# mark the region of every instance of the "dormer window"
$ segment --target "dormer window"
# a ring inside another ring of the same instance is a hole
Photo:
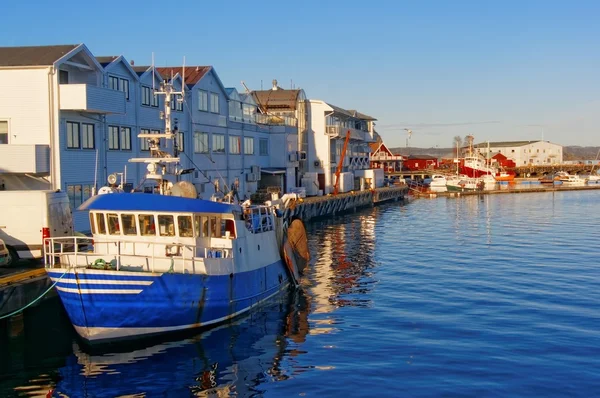
[[[129,80],[127,79],[109,75],[108,82],[109,88],[116,91],[121,91],[125,93],[125,97],[128,101],[129,99]]]

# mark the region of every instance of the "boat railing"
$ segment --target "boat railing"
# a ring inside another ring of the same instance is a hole
[[[271,231],[274,229],[274,222],[272,210],[270,207],[264,206],[259,206],[255,207],[249,207],[244,210],[244,217],[247,229],[253,234]]]
[[[122,268],[122,257],[148,258],[150,260],[149,267],[151,272],[155,272],[155,261],[171,258],[173,266],[175,260],[180,260],[182,274],[188,262],[194,267],[195,261],[202,261],[206,258],[224,259],[233,257],[232,243],[222,244],[223,239],[219,239],[213,247],[204,247],[204,258],[196,256],[196,249],[203,249],[199,246],[173,242],[174,243],[153,241],[149,242],[132,240],[107,240],[88,237],[74,236],[70,237],[44,238],[44,264],[46,268],[55,268],[57,264],[60,265],[60,256],[68,255],[73,257],[74,267],[87,267],[93,264],[79,264],[79,258],[91,256],[101,258],[111,258],[115,260],[114,268],[118,271]],[[106,250],[101,252],[93,250],[105,244]],[[144,246],[144,254],[135,251],[138,246]],[[107,250],[110,245],[114,245],[115,251]],[[156,253],[165,252],[163,256]]]

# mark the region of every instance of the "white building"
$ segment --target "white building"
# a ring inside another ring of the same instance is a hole
[[[514,161],[516,166],[534,165],[535,166],[542,165],[563,164],[563,146],[546,141],[539,141],[522,141],[500,142],[487,142],[474,145],[474,150],[485,156],[487,152],[490,158],[499,153]]]

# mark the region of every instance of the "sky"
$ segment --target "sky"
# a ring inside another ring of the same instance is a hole
[[[282,1],[119,1],[87,2],[67,0],[56,2],[29,0],[2,4],[3,22],[0,26],[0,46],[17,46],[84,43],[96,55],[123,55],[137,65],[150,65],[153,52],[156,66],[181,65],[185,56],[187,65],[212,65],[225,85],[243,91],[242,80],[251,89],[270,88],[273,78],[284,88],[303,88],[308,98],[319,99],[346,109],[356,109],[377,119],[376,129],[389,147],[451,147],[455,136],[474,135],[475,142],[543,139],[562,145],[600,146],[600,1],[507,0],[499,1],[472,0],[441,1],[425,0],[367,1],[339,0],[290,2]],[[410,141],[406,129],[412,130]]]

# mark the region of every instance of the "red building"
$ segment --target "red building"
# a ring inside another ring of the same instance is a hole
[[[391,152],[384,143],[380,141],[381,142],[371,143],[369,144],[371,149],[370,162],[370,169],[384,169],[384,173],[391,173],[401,171],[403,166],[403,157],[400,155],[396,155]]]
[[[495,160],[499,167],[504,168],[511,168],[516,167],[515,163],[512,159],[508,159],[507,157],[500,153],[498,153],[492,157],[492,164]]]
[[[412,155],[404,159],[404,170],[414,171],[430,169],[439,168],[438,158],[428,155]]]

